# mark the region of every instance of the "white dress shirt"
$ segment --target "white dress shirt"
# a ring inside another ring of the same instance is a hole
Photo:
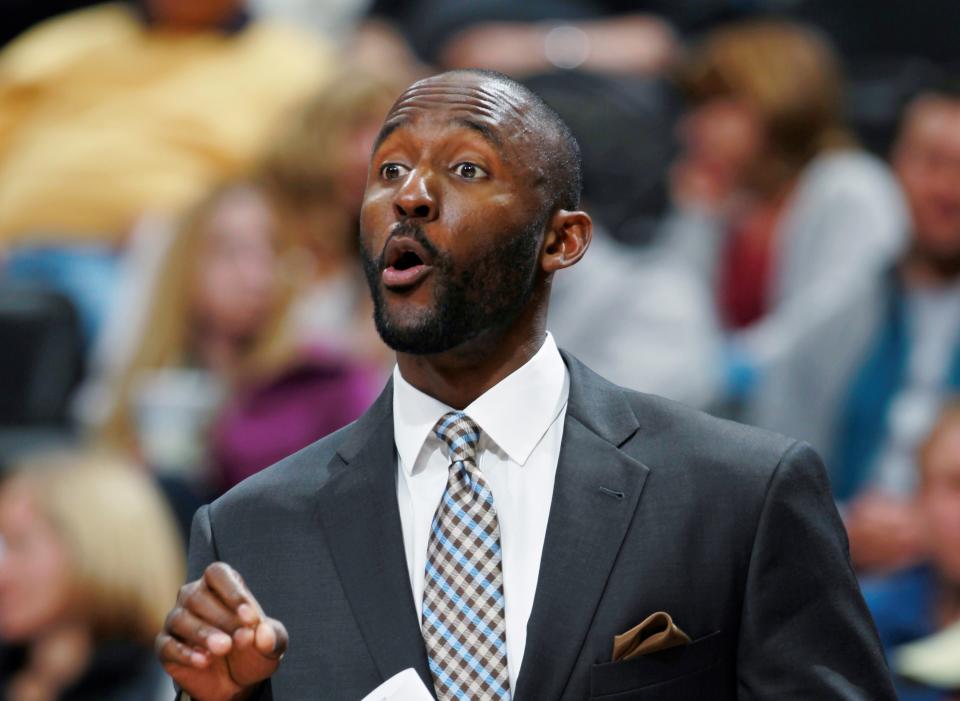
[[[545,341],[534,357],[463,410],[482,430],[478,448],[478,463],[493,496],[500,527],[509,681],[514,690],[526,644],[526,628],[534,600],[560,448],[569,390],[569,376],[552,336],[547,334]],[[449,460],[432,430],[438,419],[453,409],[410,385],[395,367],[394,374],[393,414],[398,463],[397,493],[408,570],[418,618],[421,614],[426,556],[432,520],[447,485]]]

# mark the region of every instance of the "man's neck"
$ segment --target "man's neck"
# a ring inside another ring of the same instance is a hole
[[[406,381],[419,390],[453,408],[462,409],[529,361],[540,349],[546,337],[545,318],[537,318],[531,323],[514,324],[505,331],[486,333],[448,351],[432,355],[397,354],[397,363],[401,374]]]

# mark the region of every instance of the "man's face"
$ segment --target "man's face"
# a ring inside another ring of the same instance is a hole
[[[422,354],[444,352],[486,332],[506,327],[517,318],[532,296],[537,276],[540,245],[547,215],[533,170],[535,135],[527,122],[525,101],[497,83],[477,76],[445,75],[419,82],[403,94],[386,118],[380,141],[373,152],[361,214],[361,255],[375,305],[375,318],[380,335],[388,345],[400,352]]]
[[[928,98],[914,106],[908,116],[894,156],[894,165],[912,211],[914,243],[917,252],[932,262],[951,269],[960,266],[960,100],[950,100],[939,98]]]

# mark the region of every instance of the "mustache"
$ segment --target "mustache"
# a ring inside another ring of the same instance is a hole
[[[398,237],[406,237],[411,238],[417,242],[429,255],[435,259],[440,258],[440,252],[425,234],[421,226],[415,222],[403,221],[396,225],[393,229],[385,242],[377,261],[379,269],[383,270],[386,266],[385,257],[385,253],[387,246],[392,239]]]

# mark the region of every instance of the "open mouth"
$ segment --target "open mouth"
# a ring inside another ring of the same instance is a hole
[[[396,270],[403,271],[423,264],[423,262],[419,256],[413,251],[404,251],[391,267]]]
[[[382,280],[386,288],[394,290],[410,289],[419,283],[432,269],[430,254],[415,240],[405,236],[391,238],[387,243],[383,255],[384,267],[382,273]]]

